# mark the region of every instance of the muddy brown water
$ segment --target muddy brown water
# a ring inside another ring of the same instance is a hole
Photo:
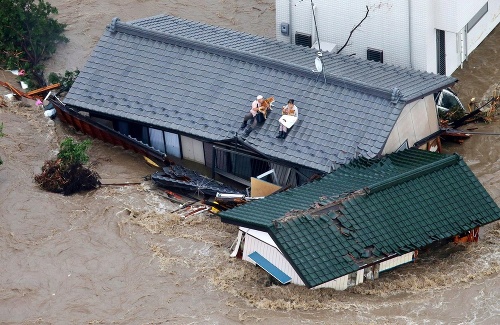
[[[174,212],[179,205],[164,199],[149,181],[129,186],[105,186],[97,190],[67,197],[42,191],[31,181],[45,160],[54,157],[60,141],[68,135],[80,140],[86,138],[56,121],[52,124],[30,101],[0,109],[0,122],[4,123],[5,137],[0,138],[0,156],[4,161],[0,171],[0,324],[332,324],[500,324],[500,226],[498,222],[484,228],[479,244],[457,246],[451,245],[421,256],[416,262],[382,274],[381,279],[341,292],[330,290],[308,290],[299,286],[265,287],[266,274],[248,263],[228,258],[228,249],[235,237],[237,228],[219,222],[217,218],[208,214],[182,219]],[[208,1],[201,5],[186,1],[99,1],[57,0],[51,2],[59,8],[61,18],[70,24],[68,32],[72,42],[62,47],[49,66],[65,70],[82,65],[103,30],[94,26],[106,24],[116,15],[128,20],[163,12],[267,36],[274,37],[274,1]],[[461,145],[446,143],[443,150],[461,154],[496,202],[500,204],[499,137],[476,135]],[[95,140],[89,153],[92,165],[103,178],[139,179],[155,171],[137,155]],[[459,95],[481,97],[499,78],[497,73],[485,75],[486,69],[477,76],[471,69],[460,80]],[[477,66],[498,66],[498,56],[488,54],[497,50],[498,28],[494,32],[497,41],[488,38],[484,43],[489,47],[480,58],[471,57],[469,63],[478,61]],[[500,133],[500,121],[475,126],[481,132]],[[1,80],[13,81],[12,76],[0,71]],[[483,83],[467,81],[488,79]]]

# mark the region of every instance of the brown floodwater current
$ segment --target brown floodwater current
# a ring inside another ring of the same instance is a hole
[[[265,287],[266,274],[248,263],[229,258],[229,248],[236,235],[236,227],[222,224],[215,215],[202,214],[182,219],[174,212],[179,206],[165,198],[150,182],[142,179],[156,170],[135,154],[95,140],[89,152],[91,166],[105,179],[143,180],[140,185],[104,186],[97,190],[66,197],[40,190],[32,180],[44,161],[54,157],[60,141],[69,135],[80,141],[86,137],[55,120],[50,122],[29,100],[0,109],[0,122],[4,124],[4,137],[0,139],[0,155],[4,162],[0,169],[0,324],[307,324],[500,324],[500,226],[499,222],[483,227],[479,244],[451,245],[420,255],[416,262],[382,274],[380,279],[340,292],[326,289],[312,290],[292,285]],[[154,1],[95,2],[57,0],[50,2],[57,6],[63,19],[75,21],[70,29],[79,43],[90,35],[91,42],[103,31],[79,30],[76,26],[89,23],[85,15],[102,18],[104,24],[111,20],[107,16],[125,15],[132,19],[153,14],[162,2]],[[498,205],[500,201],[499,135],[474,135],[462,144],[444,143],[444,152],[461,154]],[[459,95],[480,98],[500,79],[498,72],[486,68],[500,66],[497,50],[499,27],[481,46],[490,47],[477,57],[473,54],[464,69],[456,72],[460,80]],[[242,30],[256,17],[274,17],[273,1],[250,1],[246,4],[235,1],[219,1],[223,6],[239,3],[233,11],[209,11],[210,7],[196,9],[206,11],[207,22],[225,24]],[[197,19],[186,1],[172,1],[180,16]],[[491,123],[471,125],[486,133],[500,133],[499,117]],[[82,59],[70,47],[62,49],[63,65],[74,64],[66,58],[73,57],[81,67]],[[122,3],[132,4],[128,11],[117,14],[110,12]],[[0,72],[0,80],[14,81],[9,73]],[[139,6],[145,6],[145,14],[132,14]],[[274,27],[257,31],[266,37]],[[92,45],[86,44],[83,57],[87,56]],[[255,16],[245,18],[237,13]],[[467,80],[487,80],[480,83]]]

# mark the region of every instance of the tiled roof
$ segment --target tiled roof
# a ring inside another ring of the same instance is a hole
[[[417,99],[453,84],[457,79],[335,54],[324,54],[325,75],[313,72],[316,53],[311,49],[222,28],[169,16],[157,16],[126,23],[115,19],[104,33],[66,98],[66,104],[90,111],[130,120],[211,141],[221,141],[234,138],[243,119],[256,95],[275,96],[276,106],[281,107],[290,98],[295,98],[301,116],[285,140],[275,138],[278,126],[279,109],[274,110],[263,125],[257,128],[246,140],[247,145],[272,159],[286,161],[322,171],[328,171],[359,156],[374,157],[380,153],[405,103]],[[402,98],[397,104],[390,103],[394,86],[401,90]]]
[[[500,209],[459,155],[446,155],[411,149],[372,160],[360,159],[338,169],[318,181],[220,213],[222,221],[267,231],[307,286],[312,287],[352,272],[364,264],[368,247],[372,252],[370,258],[382,258],[395,254],[403,254],[425,246],[437,240],[447,238],[500,219]]]

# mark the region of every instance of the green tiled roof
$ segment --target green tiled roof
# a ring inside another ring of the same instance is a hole
[[[403,254],[425,246],[436,240],[448,238],[474,228],[500,219],[500,209],[459,155],[446,155],[411,149],[389,155],[383,158],[370,160],[359,159],[312,183],[250,203],[221,213],[222,221],[262,230],[268,232],[307,286],[313,287],[357,270],[370,258],[380,259],[393,254]]]

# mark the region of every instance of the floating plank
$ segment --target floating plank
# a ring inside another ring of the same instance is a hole
[[[51,90],[56,89],[60,87],[60,84],[58,83],[54,84],[52,84],[45,87],[39,88],[26,93],[26,96],[29,97],[41,95],[43,95],[47,92]]]
[[[4,82],[0,81],[0,86],[2,86],[8,89],[13,92],[16,96],[21,97],[25,97],[25,93],[19,90],[15,87],[6,82]]]
[[[254,252],[248,255],[248,257],[252,259],[254,261],[262,268],[272,276],[277,279],[280,283],[285,284],[286,284],[292,281],[291,277],[286,274],[265,258],[257,252],[255,250]]]
[[[43,98],[44,97],[39,95],[43,95],[47,92],[54,89],[59,88],[60,84],[52,84],[48,86],[36,89],[32,91],[26,93],[18,89],[10,84],[9,83],[0,81],[0,86],[2,86],[11,90],[16,96],[20,97],[24,97],[30,99],[38,99],[42,100]]]
[[[153,167],[160,168],[160,166],[152,160],[149,158],[145,156],[143,156],[143,157],[147,164]]]
[[[102,186],[108,186],[113,185],[117,186],[126,185],[137,185],[142,183],[142,179],[101,179],[100,181]]]

